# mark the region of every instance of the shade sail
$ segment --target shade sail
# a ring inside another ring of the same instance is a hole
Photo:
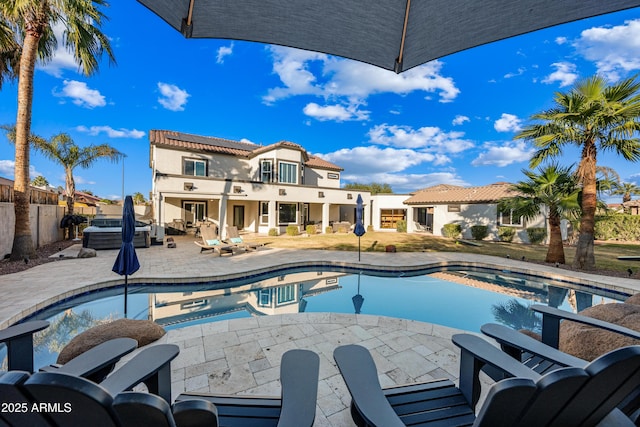
[[[563,23],[639,6],[640,0],[373,0],[154,0],[138,0],[186,37],[246,40],[293,47],[345,57],[400,72],[440,57],[476,46]]]

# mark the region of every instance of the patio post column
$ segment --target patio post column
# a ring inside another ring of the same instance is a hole
[[[330,219],[329,220],[330,204],[328,203],[323,203],[322,208],[322,224],[323,228],[322,233],[325,234],[326,232],[327,227],[329,227],[329,223]]]
[[[223,241],[226,237],[227,210],[228,200],[228,196],[222,194],[219,204],[219,217],[218,215],[219,221],[219,238]]]
[[[268,203],[268,229],[270,230],[274,228],[277,228],[277,218],[276,201],[271,199]]]
[[[408,207],[407,205],[407,233],[411,233],[415,231],[414,226],[414,207],[409,205]]]

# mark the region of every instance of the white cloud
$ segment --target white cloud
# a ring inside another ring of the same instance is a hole
[[[346,148],[330,153],[316,155],[326,160],[339,165],[345,169],[352,176],[370,176],[400,172],[414,166],[428,162],[433,162],[437,160],[437,156],[431,153],[424,153],[409,149],[383,148],[375,146],[359,146],[361,147]]]
[[[161,95],[158,99],[158,102],[165,108],[172,111],[184,111],[187,100],[190,95],[186,90],[181,89],[175,85],[159,82],[157,85]]]
[[[130,130],[125,128],[115,129],[109,126],[95,126],[87,127],[82,125],[76,127],[76,130],[95,136],[101,133],[105,133],[108,137],[113,138],[130,138],[139,139],[145,137],[145,132],[134,129]]]
[[[583,31],[574,44],[578,52],[588,60],[595,62],[599,73],[605,76],[612,81],[616,80],[632,71],[640,70],[640,19],[627,21],[622,25],[611,27],[594,27]]]
[[[446,132],[437,127],[423,127],[418,129],[414,129],[408,126],[400,126],[394,125],[382,124],[372,127],[368,133],[371,142],[382,145],[403,148],[417,149],[441,154],[437,159],[436,164],[441,164],[450,161],[447,157],[442,154],[457,153],[473,147],[474,143],[464,138],[464,132]]]
[[[438,94],[441,102],[452,102],[460,92],[452,78],[441,75],[443,63],[439,61],[433,61],[399,75],[361,62],[331,57],[324,54],[276,46],[268,47],[273,57],[273,71],[281,80],[282,86],[269,89],[263,100],[267,105],[291,96],[307,95],[323,97],[327,99],[348,98],[350,104],[364,101],[371,95],[379,93],[395,93],[403,95],[420,90],[429,94]]]
[[[76,185],[94,185],[98,182],[94,181],[88,180],[82,176],[74,173],[73,177]],[[58,178],[61,182],[65,182],[66,178],[65,174],[61,174]]]
[[[469,122],[470,120],[470,118],[466,116],[462,115],[458,115],[453,119],[452,124],[456,126],[464,124],[465,122]]]
[[[60,23],[56,23],[52,28],[53,31],[58,42],[57,46],[52,56],[51,60],[44,64],[39,60],[37,64],[37,68],[57,78],[61,78],[64,70],[71,70],[75,72],[81,72],[71,50],[67,49],[64,43],[64,24]]]
[[[341,177],[343,181],[354,183],[367,183],[376,182],[389,184],[393,189],[395,193],[407,193],[412,192],[418,189],[440,184],[446,184],[462,186],[467,186],[471,185],[454,173],[450,172],[434,172],[436,173],[416,174],[403,174],[399,173],[395,174],[389,173],[362,174],[360,175],[343,173]]]
[[[0,176],[2,176],[12,180],[14,179],[15,167],[15,161],[11,160],[0,160]],[[34,165],[29,165],[29,175],[30,179],[33,179],[40,175],[44,175],[44,174],[36,170]]]
[[[526,69],[527,68],[521,67],[519,68],[518,68],[517,72],[508,73],[503,76],[507,79],[523,75],[525,73]]]
[[[560,82],[560,87],[568,86],[572,84],[577,80],[579,76],[576,72],[576,65],[568,62],[560,62],[551,64],[551,66],[557,69],[542,80],[543,83],[551,84],[555,82]]]
[[[70,98],[74,104],[85,108],[92,109],[96,107],[102,107],[106,105],[105,97],[97,90],[89,88],[86,83],[73,80],[63,80],[63,89],[59,92],[53,91],[54,96],[65,98]]]
[[[223,64],[224,62],[224,58],[227,56],[232,54],[234,45],[233,42],[228,46],[223,46],[218,49],[217,52],[216,62],[219,64]]]
[[[565,37],[558,37],[555,39],[555,43],[559,45],[563,45],[563,44],[567,43],[568,39]]]
[[[528,148],[524,141],[519,141],[515,142],[508,142],[501,146],[493,144],[485,144],[486,151],[482,153],[470,163],[474,166],[491,166],[504,167],[513,163],[524,162],[529,160],[535,150]]]
[[[349,121],[360,121],[369,119],[370,111],[362,110],[358,110],[358,104],[344,105],[337,105],[339,104],[321,106],[316,103],[309,103],[304,107],[303,111],[305,115],[309,116],[321,121],[325,121],[330,120],[338,122]]]
[[[494,124],[495,130],[499,132],[517,132],[521,130],[521,122],[523,121],[516,116],[508,113],[503,113],[500,119],[496,120]]]

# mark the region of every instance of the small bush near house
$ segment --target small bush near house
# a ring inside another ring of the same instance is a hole
[[[488,234],[488,226],[484,225],[475,225],[471,227],[471,231],[472,237],[476,240],[483,240]]]
[[[346,225],[339,225],[337,229],[337,232],[340,233],[348,233],[349,229]]]
[[[546,237],[547,233],[546,229],[544,228],[532,227],[526,229],[529,241],[532,244],[539,244],[543,242]]]
[[[306,228],[306,233],[309,235],[315,235],[317,232],[317,227],[314,225],[307,225]]]
[[[279,234],[279,230],[275,228],[271,228],[270,230],[269,228],[268,235],[271,236],[278,236]]]
[[[373,232],[374,230],[373,224],[372,226],[371,224],[367,226],[366,231],[369,232]]]
[[[406,220],[398,220],[396,224],[396,228],[397,232],[407,232],[407,224]]]
[[[294,225],[288,225],[286,229],[286,234],[290,236],[296,236],[299,234],[299,230],[298,226]]]
[[[513,227],[501,226],[499,227],[498,228],[498,237],[499,241],[504,242],[512,242],[516,232],[516,229]]]
[[[326,228],[325,226],[325,233],[328,234],[333,234],[333,228],[331,226],[327,226]]]
[[[462,229],[461,225],[459,224],[452,223],[448,224],[445,224],[443,228],[443,233],[445,237],[448,237],[453,239],[457,238],[461,235]]]

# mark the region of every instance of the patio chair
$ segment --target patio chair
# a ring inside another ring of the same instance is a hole
[[[104,381],[98,384],[85,378],[60,372],[39,372],[31,375],[23,371],[8,371],[0,374],[0,405],[13,405],[11,411],[0,412],[0,425],[37,427],[90,425],[94,427],[120,425],[111,421],[112,410],[108,409],[109,417],[103,417],[105,410],[93,406],[91,392],[89,397],[77,395],[86,391],[97,390],[102,402],[109,401],[113,395],[129,390],[139,384],[144,383],[157,399],[170,402],[170,363],[178,354],[179,348],[172,344],[162,344],[148,347],[144,349],[112,374]],[[33,410],[35,403],[39,409],[41,403],[50,405],[40,410]],[[150,422],[146,425],[156,425]]]
[[[47,328],[49,326],[49,322],[41,320],[36,320],[8,327],[0,331],[0,343],[5,343],[7,348],[8,370],[20,370],[29,372],[33,372],[34,366],[33,335],[37,332]]]
[[[352,397],[351,413],[357,426],[401,427],[405,426],[510,427],[548,427],[633,426],[633,422],[615,407],[633,390],[640,377],[640,346],[627,347],[613,351],[597,359],[585,368],[564,368],[542,376],[527,368],[479,337],[466,334],[456,334],[451,340],[461,348],[459,388],[448,380],[437,380],[424,383],[393,387],[382,390],[375,364],[368,350],[358,345],[339,346],[334,352],[334,358]],[[479,411],[474,411],[480,392],[479,371],[486,364],[498,366],[511,371],[514,377],[503,380],[492,385]]]
[[[230,253],[232,256],[234,253],[234,249],[237,246],[223,243],[216,236],[214,227],[209,227],[203,226],[200,230],[201,242],[197,241],[193,242],[201,248],[200,252],[207,250],[211,250],[220,256],[224,253]]]
[[[430,227],[426,226],[423,225],[416,221],[414,221],[414,230],[418,232],[431,232],[431,231]]]
[[[56,370],[78,376],[86,377],[94,381],[99,381],[105,378],[108,373],[112,371],[116,363],[124,356],[137,348],[137,341],[129,338],[120,338],[105,342],[79,355],[63,365],[50,365],[39,369],[50,371]],[[38,320],[12,326],[0,331],[0,342],[6,343],[7,347],[8,370],[19,370],[33,373],[34,366],[33,334],[48,327],[50,322]]]
[[[249,242],[245,242],[240,235],[236,226],[227,227],[228,243],[235,245],[244,249],[248,251],[253,251],[263,246],[263,243]]]
[[[223,427],[308,427],[313,426],[315,417],[319,369],[319,357],[316,353],[306,350],[290,350],[283,354],[280,372],[280,379],[282,391],[280,397],[244,396],[217,395],[205,393],[182,393],[177,397],[176,402],[188,401],[195,399],[204,399],[216,406],[218,414],[219,425]]]

